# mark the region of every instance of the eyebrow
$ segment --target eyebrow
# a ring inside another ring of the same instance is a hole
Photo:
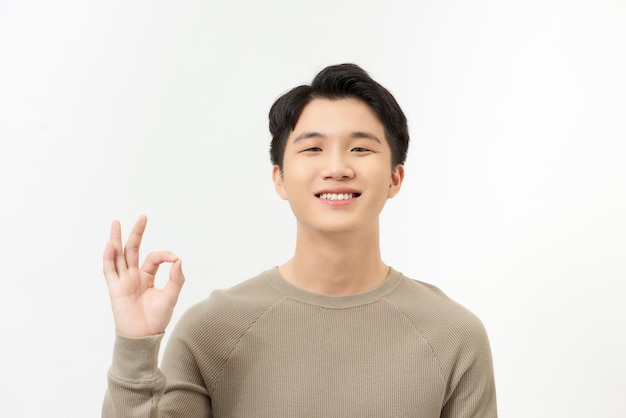
[[[293,143],[295,143],[301,140],[312,138],[326,138],[327,136],[321,133],[313,131],[305,132],[300,134],[294,138]],[[383,142],[375,135],[371,133],[367,132],[359,131],[351,133],[350,138],[361,138],[370,139],[375,141],[379,143]]]

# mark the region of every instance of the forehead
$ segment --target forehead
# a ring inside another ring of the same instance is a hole
[[[367,104],[360,100],[352,98],[332,99],[325,99],[319,98],[313,100],[305,106],[290,136],[295,137],[306,131],[312,131],[330,135],[335,134],[340,134],[351,133],[355,131],[369,131],[378,136],[384,137],[384,127],[376,114]]]

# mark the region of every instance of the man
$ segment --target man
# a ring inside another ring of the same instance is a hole
[[[137,257],[147,218],[140,217],[123,249],[119,223],[114,221],[104,256],[104,272],[109,287],[117,335],[102,416],[233,417],[474,417],[497,417],[491,356],[487,336],[479,320],[432,285],[412,280],[386,265],[381,258],[379,244],[379,215],[387,199],[398,194],[404,177],[404,163],[409,139],[406,118],[391,94],[356,65],[346,64],[324,68],[309,86],[298,86],[278,99],[270,111],[272,177],[279,196],[288,201],[298,222],[294,256],[288,261],[228,290],[218,291],[186,312],[172,333],[159,370],[157,363],[159,345],[184,281],[180,259],[168,252],[150,253],[140,270]],[[162,291],[153,287],[155,271],[164,262],[173,263],[169,280]]]

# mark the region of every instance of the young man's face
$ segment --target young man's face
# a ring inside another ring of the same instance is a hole
[[[391,150],[385,136],[384,127],[375,114],[366,104],[356,99],[315,99],[305,107],[293,131],[288,137],[284,155],[282,173],[276,165],[273,170],[273,178],[279,195],[284,199],[288,200],[301,228],[310,228],[324,232],[347,232],[369,227],[378,228],[378,217],[387,199],[396,195],[400,188],[404,175],[403,166],[399,165],[392,169]]]

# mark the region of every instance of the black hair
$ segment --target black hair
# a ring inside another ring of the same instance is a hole
[[[379,118],[384,127],[386,137],[392,153],[392,169],[405,161],[409,143],[407,120],[403,112],[392,94],[385,88],[374,80],[360,66],[353,64],[340,64],[327,67],[317,74],[310,85],[301,85],[290,90],[278,98],[271,107],[269,114],[269,127],[272,137],[270,149],[270,158],[273,165],[277,165],[282,170],[285,147],[289,134],[293,131],[304,108],[314,99],[337,99],[352,98],[360,100],[367,104]]]

